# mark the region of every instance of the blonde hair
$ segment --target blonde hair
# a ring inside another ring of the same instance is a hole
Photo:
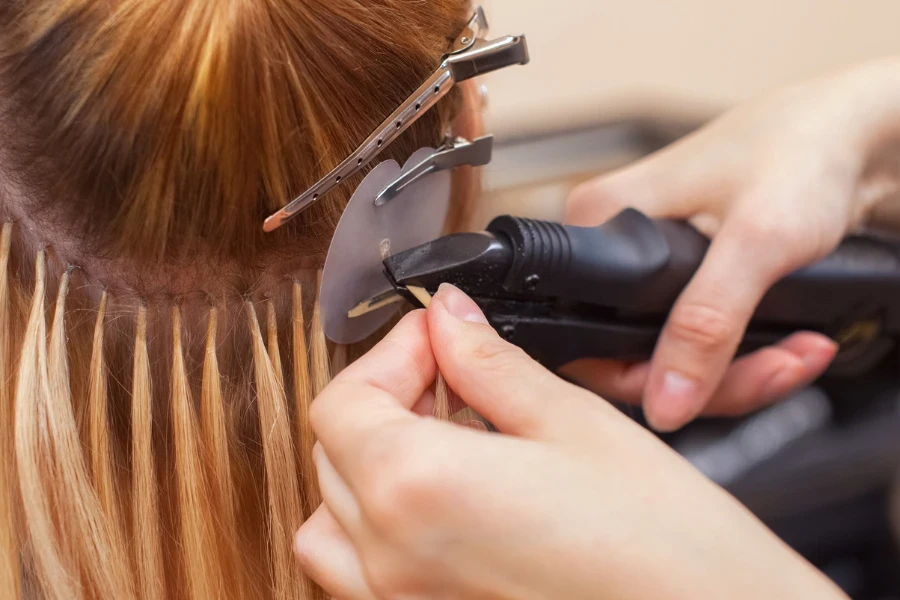
[[[260,220],[333,167],[431,72],[468,17],[469,3],[459,0],[271,0],[234,4],[207,0],[13,0],[0,5],[0,129],[6,144],[0,151],[0,453],[0,585],[8,597],[164,599],[171,598],[324,598],[323,592],[300,572],[290,552],[293,533],[322,503],[313,468],[309,405],[331,376],[366,348],[335,347],[326,342],[316,295],[322,252],[355,183],[348,184],[278,234],[263,238]],[[439,143],[460,107],[453,95],[424,117],[387,151],[401,161],[419,147]],[[449,416],[450,397],[439,389],[435,415]],[[453,215],[466,213],[462,202],[454,201]]]

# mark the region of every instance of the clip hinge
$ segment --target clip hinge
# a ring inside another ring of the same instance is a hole
[[[482,7],[478,5],[472,18],[466,27],[455,41],[448,55],[456,54],[464,51],[468,49],[474,44],[476,40],[485,38],[489,30],[489,25],[486,16]]]
[[[457,138],[446,145],[402,175],[379,194],[375,201],[375,206],[382,206],[402,193],[407,187],[433,173],[452,169],[462,166],[482,166],[491,162],[494,137],[489,135],[477,139],[471,142],[462,138]]]

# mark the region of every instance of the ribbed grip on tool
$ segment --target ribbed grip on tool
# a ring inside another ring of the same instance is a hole
[[[503,286],[508,293],[533,297],[556,297],[575,302],[604,305],[629,306],[637,310],[657,303],[662,299],[672,302],[698,267],[706,250],[707,242],[701,235],[684,223],[653,221],[635,210],[626,210],[600,227],[586,228],[505,216],[495,219],[489,226],[489,231],[510,241],[514,249],[515,259]]]
[[[572,255],[572,247],[568,232],[564,226],[556,223],[507,216],[499,218],[492,223],[490,229],[494,233],[502,233],[513,243],[515,258],[504,285],[509,292],[518,293],[550,292],[558,282],[566,280]]]

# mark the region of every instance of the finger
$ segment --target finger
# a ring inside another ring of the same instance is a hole
[[[389,334],[361,359],[351,364],[334,379],[338,382],[350,382],[378,388],[397,398],[405,409],[410,410],[436,378],[436,365],[431,348],[425,311],[415,311],[405,316]]]
[[[742,357],[731,365],[704,412],[707,416],[728,416],[741,415],[761,408],[814,381],[823,374],[833,360],[838,350],[837,344],[821,334],[802,332],[793,335],[773,346]],[[587,359],[568,365],[561,371],[566,377],[585,388],[610,399],[630,404],[641,405],[650,371],[650,363],[631,364],[613,361]]]
[[[310,419],[317,437],[336,469],[352,487],[355,476],[363,469],[368,447],[374,437],[388,427],[418,419],[411,410],[423,397],[436,377],[436,366],[432,352],[425,311],[417,311],[408,315],[371,351],[343,371],[320,395],[312,405]]]
[[[705,148],[691,136],[681,141],[617,171],[591,180],[575,188],[566,202],[565,223],[583,226],[595,226],[605,222],[625,208],[634,208],[653,218],[685,218],[701,210],[710,198],[728,196],[730,187],[726,170],[719,166],[717,156],[709,156]]]
[[[649,375],[651,366],[649,362],[639,363],[631,363],[609,360],[583,359],[564,366],[560,373],[563,377],[592,392],[610,400],[632,404],[638,404],[642,402],[644,392]]]
[[[317,443],[313,450],[313,458],[324,503],[343,529],[352,539],[357,539],[362,530],[362,515],[360,507],[353,492],[334,467],[322,448],[321,444]]]
[[[786,267],[782,249],[749,237],[740,224],[727,224],[713,241],[704,262],[675,305],[663,330],[654,355],[645,397],[644,409],[649,423],[658,431],[674,431],[699,415],[720,384],[759,301],[772,284],[785,273]]]
[[[296,534],[294,542],[294,552],[302,570],[332,597],[344,600],[375,600],[376,596],[368,587],[360,558],[349,538],[325,506],[321,506],[304,524]]]
[[[457,288],[444,284],[435,296],[428,313],[432,343],[440,369],[450,387],[473,409],[504,433],[529,438],[554,438],[571,429],[573,417],[577,422],[590,408],[587,395],[576,387],[559,379],[530,358],[520,349],[501,339],[491,327],[476,304]]]
[[[705,410],[705,414],[712,416],[735,416],[749,413],[784,398],[792,392],[812,383],[823,374],[834,359],[838,351],[838,344],[823,335],[809,332],[802,332],[793,335],[772,347],[763,349],[742,358],[732,365]]]

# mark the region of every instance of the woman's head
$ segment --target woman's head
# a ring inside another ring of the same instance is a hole
[[[433,71],[470,16],[469,3],[459,0],[420,2],[412,0],[274,0],[252,1],[179,0],[9,0],[0,9],[2,52],[0,79],[3,101],[4,165],[28,200],[22,209],[38,223],[78,241],[86,252],[149,259],[182,259],[198,252],[212,256],[245,257],[262,251],[321,250],[353,185],[328,198],[282,233],[265,238],[259,223],[342,160]],[[460,105],[455,97],[428,114],[388,151],[401,159],[419,147],[439,144]]]
[[[350,181],[277,233],[262,234],[263,219],[320,178],[345,157],[434,70],[471,15],[465,0],[4,0],[0,7],[0,351],[0,480],[10,483],[0,490],[0,588],[31,597],[315,597],[290,560],[290,534],[317,504],[306,409],[315,391],[327,381],[329,358],[343,359],[340,349],[327,349],[313,307],[316,272],[341,211],[357,182]],[[424,116],[384,153],[401,161],[419,147],[437,145],[464,108],[462,94],[455,94]]]

